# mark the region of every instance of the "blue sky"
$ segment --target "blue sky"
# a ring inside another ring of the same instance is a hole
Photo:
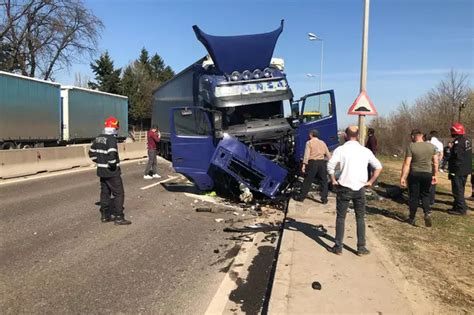
[[[321,47],[319,42],[309,42],[306,34],[311,31],[324,39],[324,59],[323,88],[335,90],[340,125],[345,125],[357,119],[346,115],[347,110],[358,94],[361,56],[363,0],[310,0],[306,1],[288,0],[211,0],[207,1],[177,0],[160,1],[144,0],[86,0],[85,5],[104,22],[105,26],[99,48],[101,52],[108,50],[117,67],[123,67],[136,58],[143,46],[152,53],[157,52],[177,73],[194,61],[206,54],[204,47],[196,39],[191,27],[196,23],[207,33],[217,35],[251,34],[270,31],[277,28],[281,19],[285,19],[285,26],[277,45],[274,56],[284,58],[288,79],[296,97],[319,90],[320,57]],[[411,103],[436,85],[451,68],[470,75],[472,87],[474,80],[474,0],[372,0],[370,10],[368,72],[367,91],[380,114],[387,115],[403,101]],[[60,83],[73,84],[76,71],[93,78],[88,63],[73,66],[70,71],[57,74],[56,78]],[[307,78],[306,73],[316,74],[314,78]]]

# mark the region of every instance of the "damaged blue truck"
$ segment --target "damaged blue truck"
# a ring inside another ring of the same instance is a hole
[[[270,198],[275,198],[285,189],[298,172],[303,157],[305,144],[310,130],[317,129],[331,151],[338,145],[335,95],[333,89],[309,94],[295,100],[284,70],[283,59],[272,58],[277,41],[283,30],[283,20],[280,27],[272,32],[237,36],[215,36],[204,33],[199,27],[193,26],[196,37],[206,48],[208,55],[189,66],[155,91],[152,118],[152,123],[159,126],[162,139],[159,145],[159,154],[172,161],[175,171],[187,177],[201,190],[215,190],[219,192],[227,192],[243,185]]]

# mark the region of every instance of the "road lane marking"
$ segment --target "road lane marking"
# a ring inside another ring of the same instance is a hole
[[[169,178],[155,183],[150,185],[139,188],[142,190],[145,190],[161,184],[175,179],[177,179],[181,176],[172,176],[174,177],[169,177]]]
[[[77,173],[88,171],[95,171],[96,167],[91,162],[91,166],[87,166],[76,168],[66,170],[56,171],[49,173],[44,174],[40,173],[38,174],[26,175],[21,177],[5,179],[0,179],[0,186],[12,184],[21,182],[25,182],[33,180],[42,179],[63,175],[67,175]],[[128,164],[135,163],[147,160],[147,158],[142,158],[138,159],[121,161],[121,166]]]

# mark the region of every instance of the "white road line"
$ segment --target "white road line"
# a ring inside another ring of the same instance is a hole
[[[172,176],[174,177],[169,177],[169,178],[155,183],[150,185],[139,188],[142,190],[145,190],[161,184],[175,179],[177,179],[181,176]]]
[[[75,168],[67,170],[55,171],[50,173],[42,174],[35,174],[23,176],[18,178],[4,179],[0,179],[0,186],[5,185],[13,184],[15,183],[41,179],[52,177],[77,173],[88,171],[95,171],[96,168],[91,161],[91,167],[85,167]],[[139,159],[121,161],[121,166],[128,164],[135,163],[148,159],[146,158],[141,158]]]

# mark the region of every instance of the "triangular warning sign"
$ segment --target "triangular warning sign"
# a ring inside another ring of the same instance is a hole
[[[366,92],[367,91],[362,91],[349,109],[348,112],[349,115],[376,115],[378,114],[376,109],[374,105],[368,96]]]

